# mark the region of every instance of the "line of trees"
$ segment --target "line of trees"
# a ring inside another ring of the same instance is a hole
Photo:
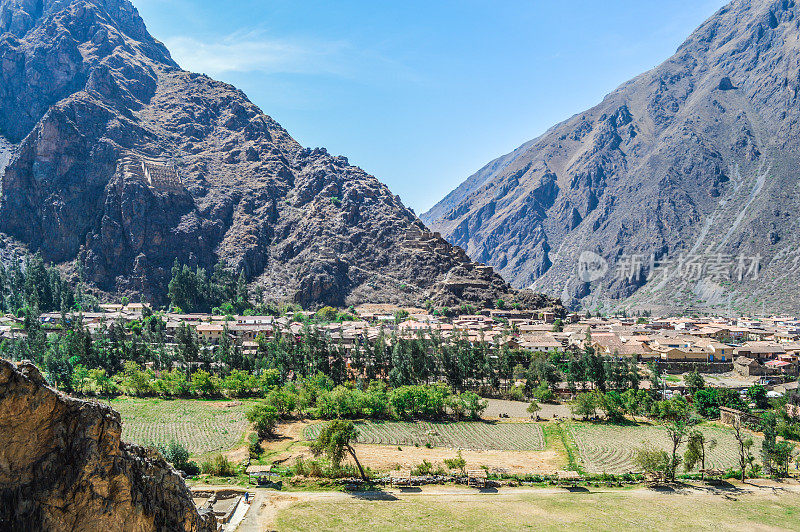
[[[22,316],[26,309],[33,309],[33,312],[69,312],[82,309],[91,310],[97,307],[97,299],[84,293],[80,281],[75,287],[65,279],[57,268],[45,264],[40,254],[33,254],[19,260],[15,260],[7,267],[0,261],[0,313],[9,313]]]
[[[168,298],[173,308],[188,312],[200,312],[207,313],[217,309],[219,314],[240,314],[253,307],[249,299],[246,279],[242,271],[237,278],[231,270],[222,262],[218,262],[209,276],[204,268],[197,267],[193,270],[189,266],[180,264],[176,259],[171,271],[171,277],[168,287]]]

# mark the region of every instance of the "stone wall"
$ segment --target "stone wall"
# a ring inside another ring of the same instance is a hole
[[[734,366],[734,362],[701,362],[679,361],[669,361],[657,360],[656,362],[659,372],[665,371],[671,374],[676,374],[694,371],[702,373],[725,373],[733,370]]]

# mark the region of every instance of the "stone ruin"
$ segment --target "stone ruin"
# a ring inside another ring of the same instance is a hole
[[[131,155],[121,160],[120,164],[124,177],[137,179],[143,182],[153,190],[163,192],[180,192],[184,191],[184,186],[176,167],[165,162],[156,160],[143,158],[135,155]]]
[[[442,238],[440,233],[430,231],[413,225],[406,230],[404,238],[400,243],[405,247],[410,249],[433,252],[441,256],[448,257],[461,264],[466,264],[470,262],[469,257],[459,248],[449,246],[446,241]]]

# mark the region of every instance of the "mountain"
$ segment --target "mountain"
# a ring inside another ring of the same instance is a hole
[[[0,464],[0,529],[25,531],[44,530],[94,531],[101,530],[184,530],[194,532],[217,531],[217,522],[212,512],[199,513],[183,479],[157,452],[121,442],[121,416],[105,404],[71,398],[49,387],[37,368],[29,363],[15,364],[0,358]]]
[[[421,218],[453,244],[462,246],[473,259],[491,265],[515,286],[531,287],[562,298],[565,303],[584,308],[673,310],[799,310],[800,233],[798,228],[800,148],[800,7],[792,0],[734,0],[701,25],[666,62],[618,87],[598,105],[555,126],[542,135],[483,168]]]
[[[0,0],[0,234],[62,266],[107,293],[142,293],[156,299],[163,297],[173,261],[210,268],[220,261],[246,276],[253,288],[262,287],[269,298],[303,303],[342,305],[364,302],[433,303],[443,306],[465,302],[486,303],[501,297],[514,299],[511,289],[492,269],[472,262],[464,253],[433,233],[379,180],[325,150],[304,148],[233,86],[180,69],[162,43],[152,37],[129,0]]]

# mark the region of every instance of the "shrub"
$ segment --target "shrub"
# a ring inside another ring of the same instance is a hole
[[[162,444],[156,447],[168,463],[169,462],[179,469],[184,469],[180,466],[188,463],[189,454],[188,450],[173,438],[166,446]]]
[[[217,476],[228,477],[235,476],[235,470],[231,461],[223,455],[216,455],[211,460],[203,462],[200,467],[201,471],[206,474]]]
[[[253,423],[257,434],[260,439],[267,439],[273,435],[279,417],[277,409],[275,407],[264,402],[261,402],[247,411],[246,416],[248,420]]]
[[[335,308],[329,306],[325,306],[316,312],[315,316],[318,320],[322,321],[326,321],[330,322],[336,320],[337,312]]]
[[[325,476],[325,473],[321,463],[317,460],[310,460],[306,461],[302,457],[298,457],[294,466],[294,474],[300,476],[304,476],[317,478],[321,478]]]
[[[192,461],[188,461],[183,464],[179,469],[186,473],[187,476],[193,476],[198,475],[201,471],[199,467],[196,462]]]
[[[666,451],[659,449],[640,448],[635,451],[634,458],[634,462],[637,468],[658,479],[664,479],[669,478],[672,469],[670,456]]]
[[[526,397],[523,386],[513,386],[509,391],[509,396],[511,400],[521,401],[525,401]]]
[[[553,402],[555,398],[555,394],[553,392],[548,386],[547,384],[543,382],[533,391],[533,396],[540,402],[546,403]]]
[[[250,438],[250,444],[248,447],[249,455],[251,459],[257,459],[263,454],[264,450],[260,445],[260,441],[257,435],[251,433]]]
[[[463,458],[460,449],[455,458],[445,459],[444,462],[447,467],[451,469],[459,469],[463,474],[465,471],[466,462]]]
[[[429,461],[424,458],[421,464],[412,469],[412,475],[417,476],[423,476],[432,474],[434,468],[433,464]]]

